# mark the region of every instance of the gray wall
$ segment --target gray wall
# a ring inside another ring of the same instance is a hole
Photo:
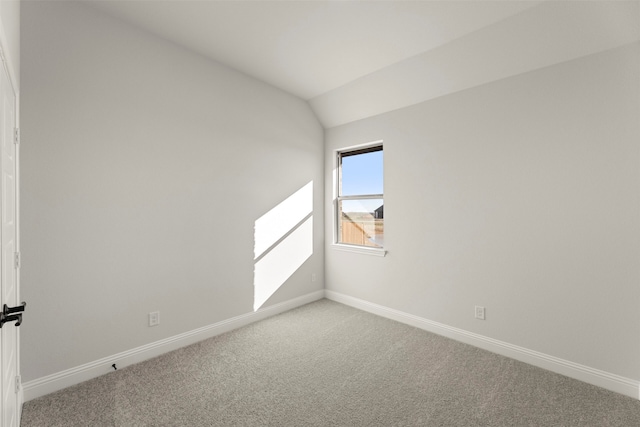
[[[640,44],[636,43],[459,92],[399,110],[326,130],[325,144],[326,289],[631,379],[640,379],[640,323],[638,319],[640,296],[640,163]],[[332,247],[333,150],[380,139],[385,141],[385,243],[389,254],[384,258],[339,251]],[[474,305],[486,306],[487,320],[474,319]]]
[[[22,381],[29,381],[222,320],[253,311],[254,249],[254,221],[308,183],[313,181],[313,254],[283,285],[265,306],[317,291],[323,288],[323,168],[323,131],[306,102],[138,30],[80,4],[56,2],[24,2],[22,9],[22,75],[24,90],[22,94],[22,294],[29,306],[28,320],[22,326]],[[147,313],[160,310],[161,325],[147,327]],[[318,281],[311,283],[311,273],[317,273]]]

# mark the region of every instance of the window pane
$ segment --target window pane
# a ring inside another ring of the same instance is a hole
[[[342,181],[341,195],[345,196],[356,195],[362,195],[383,194],[383,150],[378,151],[342,157],[341,177]]]
[[[343,200],[339,202],[339,215],[340,229],[338,238],[340,243],[344,243],[365,246],[382,248],[384,245],[384,217],[383,199],[364,199],[362,200]]]

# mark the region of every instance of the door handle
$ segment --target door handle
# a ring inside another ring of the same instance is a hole
[[[0,329],[6,322],[16,321],[15,326],[20,326],[20,325],[22,321],[22,313],[18,314],[14,314],[7,316],[2,315],[0,319]]]
[[[16,321],[15,326],[20,326],[22,319],[22,314],[25,310],[26,302],[23,302],[19,305],[14,307],[10,307],[4,304],[2,312],[0,314],[0,329],[5,323],[9,322]],[[19,314],[13,314],[17,312]]]
[[[7,304],[4,304],[2,313],[5,317],[14,313],[25,312],[26,302],[22,302],[20,305],[13,307],[8,307]]]

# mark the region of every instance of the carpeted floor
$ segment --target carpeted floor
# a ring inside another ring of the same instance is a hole
[[[640,401],[627,397],[327,300],[322,300],[248,326],[26,403],[21,426],[414,426],[640,426]]]

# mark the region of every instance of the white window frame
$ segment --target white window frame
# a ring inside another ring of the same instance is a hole
[[[367,194],[348,196],[341,196],[341,190],[342,186],[341,179],[341,160],[344,153],[349,153],[362,151],[362,155],[369,150],[380,147],[380,150],[384,152],[383,140],[363,144],[339,149],[334,151],[334,184],[334,204],[333,208],[334,226],[334,232],[333,247],[338,250],[385,257],[387,252],[385,248],[380,248],[364,246],[340,242],[341,229],[341,225],[339,207],[341,201],[346,200],[382,199],[384,205],[384,194]]]

